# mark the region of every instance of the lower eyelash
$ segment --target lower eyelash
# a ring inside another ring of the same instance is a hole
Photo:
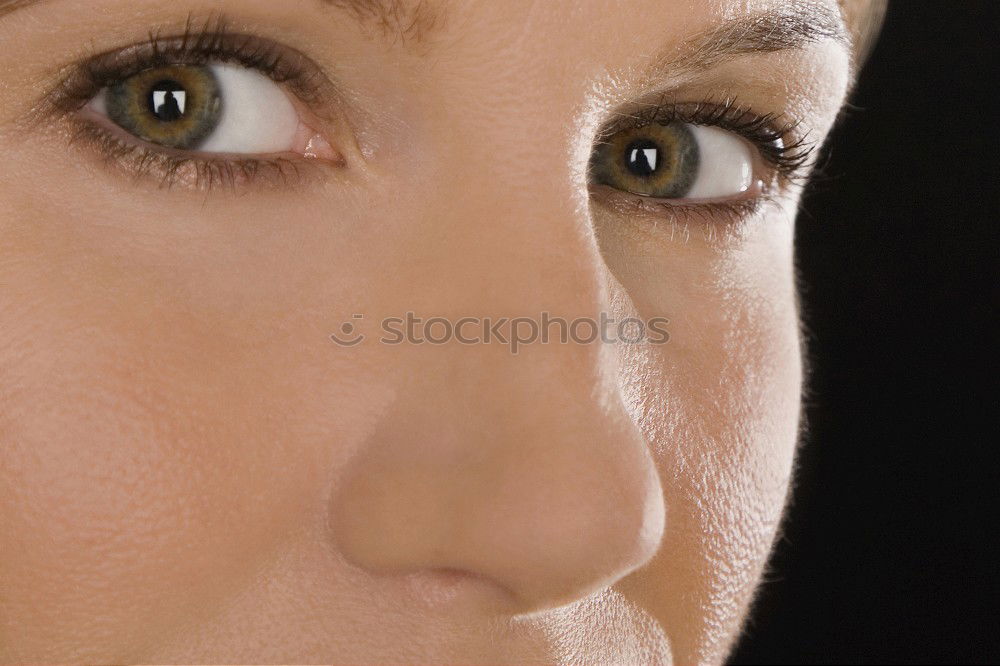
[[[777,197],[773,194],[763,193],[755,198],[706,202],[674,201],[638,196],[602,185],[592,186],[592,195],[596,195],[620,214],[630,218],[641,216],[656,219],[665,219],[671,223],[686,225],[690,222],[700,222],[708,235],[713,236],[717,230],[721,233],[731,233],[756,216],[768,205],[776,201]]]
[[[158,147],[147,147],[135,141],[120,137],[92,121],[82,118],[71,139],[71,144],[85,143],[90,145],[109,167],[119,169],[136,179],[153,178],[164,189],[180,186],[206,191],[221,188],[233,190],[246,185],[269,185],[287,187],[302,181],[308,170],[318,168],[319,165],[285,157],[251,158],[230,158],[175,151]]]

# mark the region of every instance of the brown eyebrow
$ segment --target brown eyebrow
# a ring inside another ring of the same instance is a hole
[[[431,31],[441,24],[443,17],[443,12],[441,8],[428,0],[316,0],[322,5],[336,8],[343,11],[354,18],[358,23],[367,28],[374,28],[387,38],[405,43],[422,41]],[[22,8],[45,1],[46,0],[0,0],[0,18]]]
[[[798,0],[774,11],[731,19],[685,41],[679,49],[655,59],[653,70],[701,70],[742,55],[800,48],[809,43],[832,39],[841,44],[851,55],[852,74],[856,67],[857,56],[841,10],[828,5]],[[443,22],[444,14],[442,7],[430,0],[317,0],[320,4],[336,8],[349,14],[362,26],[377,29],[385,38],[404,42],[420,42]],[[9,13],[44,0],[0,0],[0,18]]]
[[[0,17],[12,12],[23,7],[38,1],[39,0],[0,0]]]
[[[338,8],[352,15],[360,24],[377,28],[385,37],[398,40],[404,43],[421,41],[442,23],[444,14],[442,7],[428,0],[319,0],[321,4]]]
[[[741,56],[804,48],[808,44],[831,40],[841,45],[848,53],[852,53],[852,41],[840,12],[834,7],[823,4],[795,2],[763,13],[734,17],[685,40],[677,47],[654,59],[651,70],[675,74],[700,71]]]

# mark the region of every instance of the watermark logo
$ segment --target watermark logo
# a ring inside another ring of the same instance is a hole
[[[355,321],[345,321],[340,327],[339,333],[335,333],[330,336],[333,341],[340,346],[349,347],[355,346],[364,342],[366,336],[357,332],[357,327],[355,323],[364,319],[364,314],[354,314],[351,318]]]
[[[525,346],[537,344],[666,344],[670,338],[667,328],[669,320],[661,317],[644,320],[632,317],[619,320],[604,312],[597,319],[585,317],[570,320],[543,312],[537,317],[464,317],[456,319],[438,316],[424,317],[408,311],[403,317],[388,317],[380,320],[378,342],[387,345],[443,345],[456,342],[463,345],[500,344],[507,346],[512,354],[517,354]],[[342,323],[337,332],[330,335],[332,341],[341,347],[354,347],[364,343],[370,338],[359,330],[367,317],[363,314],[354,314],[351,319]]]

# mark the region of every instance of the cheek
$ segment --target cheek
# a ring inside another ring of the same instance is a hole
[[[620,316],[665,317],[671,337],[667,344],[621,348],[625,399],[654,448],[666,495],[667,528],[658,556],[648,568],[622,583],[621,589],[654,613],[669,630],[673,653],[679,662],[714,662],[722,659],[742,620],[770,548],[783,509],[797,436],[801,383],[801,367],[791,254],[791,225],[767,220],[759,230],[728,244],[708,242],[699,227],[654,234],[627,224],[614,233],[602,233],[602,250],[614,275],[612,281]]]
[[[280,290],[260,273],[261,257],[247,250],[255,244],[233,232],[225,243],[207,234],[179,234],[163,244],[146,226],[177,230],[185,218],[225,226],[225,220],[175,210],[177,221],[110,206],[112,214],[46,208],[26,187],[19,194],[0,191],[3,245],[0,249],[0,557],[0,637],[17,635],[17,647],[32,655],[67,655],[83,646],[103,646],[103,652],[79,653],[80,660],[123,661],[130,647],[216,606],[296,532],[319,529],[331,457],[355,437],[365,410],[339,415],[338,405],[364,405],[364,387],[345,385],[336,378],[364,376],[358,369],[338,366],[327,337],[339,312],[317,313],[306,288]],[[290,247],[269,244],[270,275],[285,275],[295,284],[295,270],[312,271]],[[267,228],[269,217],[243,216],[246,228]],[[60,201],[87,200],[67,193]],[[236,286],[231,275],[250,276]]]
[[[130,323],[125,319],[91,322],[87,312],[57,306],[53,294],[38,294],[47,304],[31,306],[26,320],[45,325],[3,357],[4,410],[1,419],[0,521],[3,525],[0,585],[4,590],[4,610],[17,620],[18,646],[26,650],[43,646],[57,655],[65,645],[101,645],[113,650],[145,635],[150,627],[166,627],[221,595],[265,555],[282,529],[281,516],[295,515],[300,499],[287,491],[302,486],[309,472],[273,443],[280,441],[272,425],[251,416],[251,404],[270,413],[269,406],[251,393],[254,372],[216,374],[212,386],[190,381],[198,366],[238,364],[231,350],[214,349],[217,356],[190,356],[178,348],[167,349],[123,334]],[[233,419],[224,421],[212,415],[217,404],[233,405]],[[28,332],[6,329],[5,334],[26,339]],[[192,327],[187,333],[202,340],[202,332]],[[86,289],[73,295],[87,302]],[[113,655],[88,655],[104,661]]]

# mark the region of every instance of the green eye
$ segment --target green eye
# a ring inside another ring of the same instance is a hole
[[[216,129],[222,117],[222,100],[219,83],[211,68],[206,66],[167,66],[144,70],[108,87],[105,100],[107,116],[115,123],[136,136],[151,143],[171,148],[186,150],[198,148]]]
[[[617,132],[595,148],[591,162],[591,172],[595,182],[639,195],[662,198],[682,198],[688,195],[696,181],[701,159],[698,143],[690,125],[683,123],[672,123],[665,125],[653,124],[644,127]]]

